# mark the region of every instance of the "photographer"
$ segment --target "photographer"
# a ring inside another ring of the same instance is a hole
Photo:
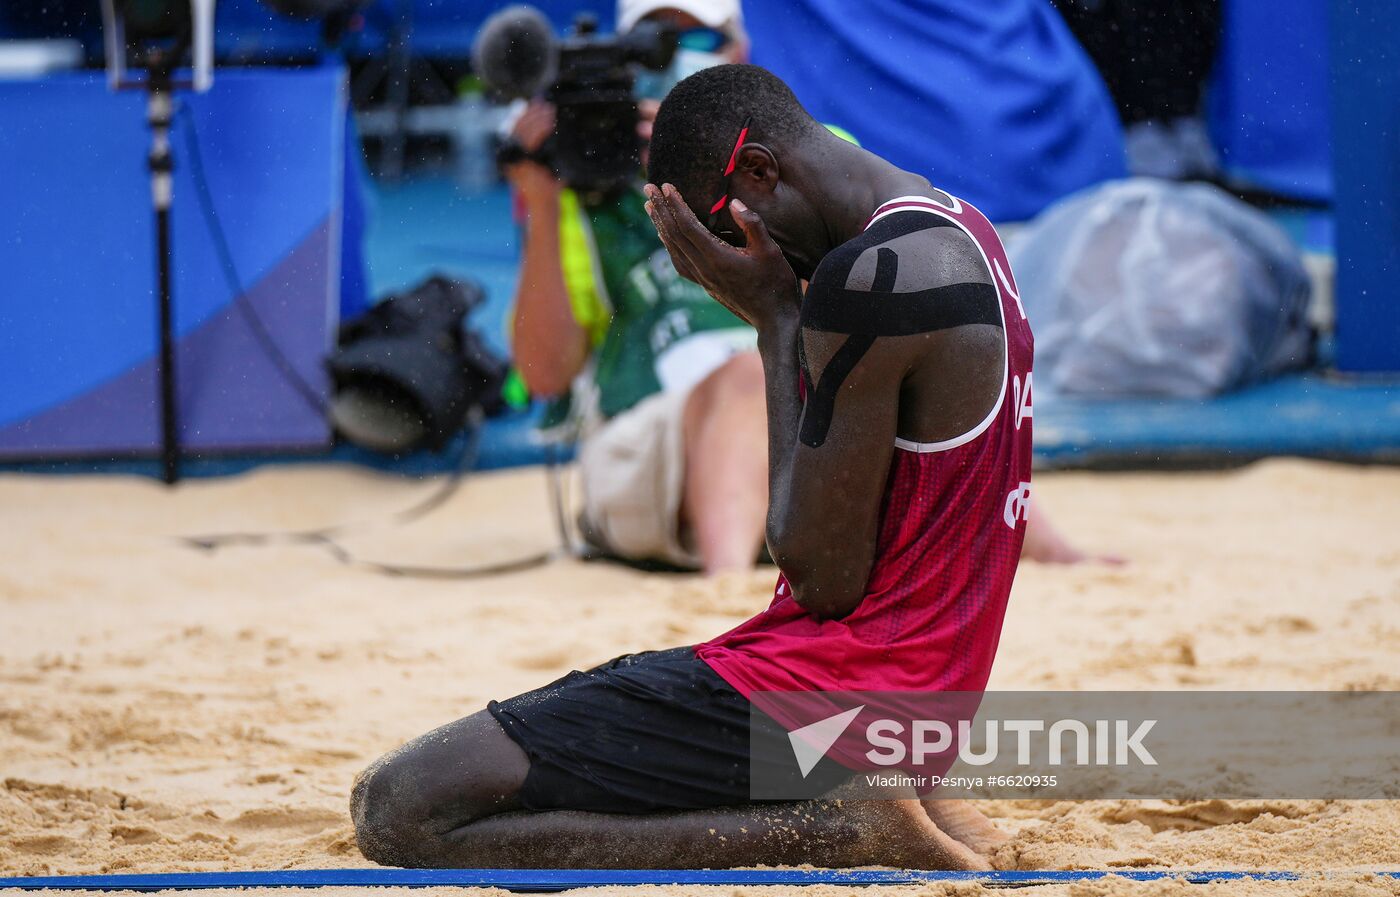
[[[512,351],[526,384],[536,396],[572,397],[583,430],[578,460],[583,483],[583,528],[590,541],[624,558],[665,562],[710,572],[751,567],[759,551],[767,505],[763,377],[752,329],[675,271],[645,212],[640,184],[603,199],[582,196],[561,183],[546,165],[521,160],[505,169],[525,214],[524,255],[514,308]],[[680,30],[681,48],[668,71],[639,78],[641,137],[647,139],[659,100],[675,81],[706,65],[742,60],[747,53],[737,2],[722,0],[625,0],[618,5],[619,32],[646,18]],[[536,151],[554,131],[554,108],[536,99],[514,124],[513,138],[526,153]]]
[[[590,543],[629,560],[658,561],[711,573],[750,568],[761,550],[768,499],[765,396],[755,332],[690,281],[679,278],[646,213],[639,183],[617,195],[595,200],[568,188],[542,163],[525,159],[505,167],[525,217],[524,257],[514,305],[512,354],[532,394],[558,399],[550,418],[557,424],[566,405],[582,426],[578,459],[583,488],[582,529]],[[639,77],[639,134],[647,141],[660,100],[674,83],[704,66],[745,60],[748,47],[737,0],[621,0],[618,13],[619,33],[646,19],[679,29],[682,47],[668,71]],[[1023,553],[1041,562],[1072,563],[1088,558],[1062,538],[1033,504]],[[555,132],[555,110],[547,103],[534,99],[515,122],[511,135],[524,156],[537,151]]]

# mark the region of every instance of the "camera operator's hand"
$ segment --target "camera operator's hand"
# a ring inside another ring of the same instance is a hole
[[[526,159],[507,166],[504,170],[505,177],[520,194],[528,206],[541,201],[551,201],[557,198],[561,185],[550,169],[536,161]],[[553,105],[540,100],[532,100],[516,122],[512,130],[512,138],[527,153],[534,154],[553,133],[555,128],[555,110]]]
[[[654,126],[655,119],[660,107],[660,101],[646,98],[638,100],[638,114],[637,133],[641,142],[640,162],[645,170],[649,162],[649,146]]]
[[[660,101],[646,98],[638,100],[638,119],[637,132],[644,145],[649,143],[651,139],[655,120],[660,106]]]
[[[531,101],[517,120],[512,131],[513,138],[529,153],[535,153],[554,131],[556,123],[555,106],[542,100],[537,99]]]

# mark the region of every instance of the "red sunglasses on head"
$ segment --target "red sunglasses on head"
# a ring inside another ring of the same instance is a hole
[[[737,155],[740,149],[744,145],[752,119],[751,115],[745,120],[737,138],[727,164],[723,172],[723,193],[711,208],[707,225],[709,230],[713,231],[716,225],[720,211],[728,204],[729,196],[730,182],[737,163]]]

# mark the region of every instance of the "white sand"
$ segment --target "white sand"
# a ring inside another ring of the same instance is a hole
[[[345,810],[350,779],[372,757],[431,727],[619,652],[694,642],[730,626],[768,601],[772,571],[716,583],[572,563],[470,583],[385,578],[344,566],[313,546],[240,547],[204,555],[177,544],[172,536],[235,529],[293,528],[384,517],[434,488],[352,469],[300,466],[166,489],[142,478],[0,476],[0,875],[361,865]],[[1400,470],[1277,461],[1222,475],[1040,475],[1037,495],[1080,541],[1133,558],[1126,569],[1022,566],[991,687],[1078,689],[1396,689],[1400,684]],[[1400,869],[1400,802],[995,802],[984,807],[1013,838],[996,859],[1006,868],[1288,868],[1310,870]],[[474,476],[447,506],[415,525],[367,530],[346,541],[368,556],[403,562],[454,564],[495,560],[548,547],[552,532],[539,471]],[[1077,885],[1036,894],[1400,893],[1394,883],[1354,878],[1304,886]],[[900,889],[902,895],[977,893],[969,888]],[[723,889],[722,893],[793,897],[775,890]]]

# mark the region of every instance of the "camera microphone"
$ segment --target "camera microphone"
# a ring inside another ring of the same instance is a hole
[[[494,14],[481,27],[473,46],[473,58],[477,73],[491,89],[509,99],[528,99],[537,95],[554,82],[558,64],[558,44],[549,21],[535,8],[525,5],[514,5]]]

